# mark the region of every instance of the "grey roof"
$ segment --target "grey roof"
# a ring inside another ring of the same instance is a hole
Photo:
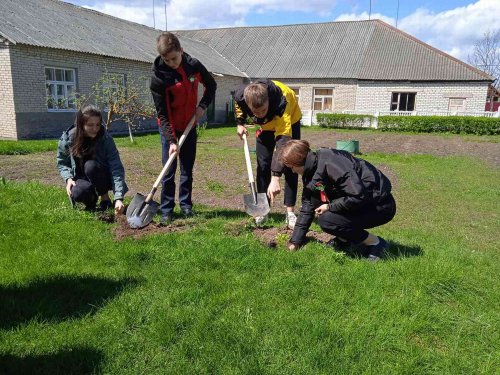
[[[243,77],[298,78],[345,78],[367,80],[461,81],[491,81],[492,77],[450,56],[379,20],[366,21],[353,21],[262,27],[249,27],[176,31],[186,52],[200,59],[210,72]],[[0,36],[13,43],[91,53],[144,62],[152,62],[156,55],[155,40],[160,31],[155,29],[56,0],[0,0]]]
[[[124,20],[57,0],[0,0],[0,34],[11,43],[61,49],[95,54],[151,63],[157,55],[155,38],[161,31],[142,25]],[[242,72],[207,44],[180,36],[180,41],[185,51],[194,57],[200,59],[210,72],[245,77]]]
[[[459,81],[489,81],[493,78],[481,71],[379,20],[369,21],[350,21],[279,26],[229,28],[176,31],[181,35],[207,43],[251,77],[292,78],[351,78],[365,80]]]

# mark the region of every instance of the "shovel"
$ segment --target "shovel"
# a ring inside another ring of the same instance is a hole
[[[127,221],[132,229],[139,229],[145,227],[151,222],[159,207],[158,203],[152,200],[155,193],[162,179],[169,169],[176,158],[179,151],[193,125],[195,120],[195,116],[193,116],[183,133],[178,143],[178,152],[170,155],[168,160],[155,182],[150,192],[147,197],[137,192],[126,211]]]
[[[268,214],[270,210],[269,203],[267,197],[265,193],[257,193],[255,181],[253,175],[248,144],[246,134],[243,134],[242,138],[244,142],[244,147],[245,157],[248,175],[251,194],[247,194],[243,196],[245,211],[250,215],[254,217],[264,216]]]

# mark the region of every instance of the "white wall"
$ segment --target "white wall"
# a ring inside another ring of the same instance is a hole
[[[416,92],[415,111],[448,111],[449,103],[449,98],[465,98],[465,112],[483,112],[485,108],[486,97],[488,85],[488,82],[428,82],[407,83],[405,82],[359,82],[358,85],[355,106],[352,110],[372,112],[390,110],[391,98],[393,92]]]

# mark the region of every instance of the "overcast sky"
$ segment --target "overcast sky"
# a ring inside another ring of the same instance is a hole
[[[402,30],[466,62],[475,41],[481,38],[488,31],[500,30],[500,0],[432,0],[399,0],[399,10],[397,0],[371,0],[371,15],[369,0],[182,0],[167,0],[167,24],[169,30],[269,25],[322,22],[346,20],[380,19],[392,25],[396,26]],[[86,7],[121,18],[165,30],[165,0],[67,0],[67,2]],[[155,6],[153,18],[153,2]]]

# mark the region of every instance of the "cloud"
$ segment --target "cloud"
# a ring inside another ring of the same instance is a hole
[[[497,30],[500,28],[498,15],[500,10],[498,0],[480,0],[472,4],[439,13],[432,12],[426,9],[418,9],[412,14],[402,19],[399,26],[403,30],[425,41],[430,44],[447,52],[461,59],[466,59],[467,55],[473,48],[473,44],[478,40],[482,38],[485,32],[489,30]]]
[[[169,0],[167,8],[168,26],[169,30],[244,26],[249,15],[257,13],[261,14],[272,11],[305,12],[322,16],[331,15],[336,5],[342,1],[350,3],[355,12],[343,14],[335,18],[335,21],[360,20],[368,19],[368,12],[356,12],[357,3],[350,0],[329,1],[325,0],[293,0],[286,2],[278,0]],[[437,13],[425,8],[420,8],[411,14],[399,20],[398,28],[464,61],[472,51],[474,42],[482,38],[486,31],[499,29],[498,14],[500,8],[497,0],[478,0],[468,5]],[[108,0],[85,7],[153,27],[153,12],[151,0],[129,0],[126,7],[123,0]],[[155,0],[156,27],[163,29],[165,25],[164,6],[163,0]],[[380,19],[394,26],[396,19],[379,13],[372,13],[371,19]]]
[[[437,48],[442,50],[464,61],[471,52],[476,41],[481,39],[486,31],[500,29],[498,15],[500,10],[498,0],[478,0],[472,4],[437,13],[425,8],[419,8],[413,13],[399,20],[398,28]],[[359,14],[343,14],[334,20],[355,20],[368,19],[368,14],[364,12]],[[396,19],[379,14],[373,14],[371,18],[378,18],[394,26]]]
[[[330,0],[294,0],[286,2],[278,0],[169,0],[167,7],[168,29],[187,29],[244,26],[246,17],[252,13],[264,14],[270,11],[305,12],[326,16],[330,16],[337,2]],[[108,0],[104,2],[83,5],[84,7],[131,21],[144,24],[153,27],[153,9],[151,0],[130,0],[127,6],[121,5],[125,2],[118,0]],[[156,27],[163,28],[165,24],[164,5],[163,0],[155,0],[155,12]]]
[[[369,16],[368,12],[364,12],[357,14],[355,13],[343,14],[339,16],[334,20],[336,21],[347,21],[368,20]],[[389,24],[394,25],[395,23],[395,19],[390,17],[384,16],[383,14],[377,13],[372,13],[370,19],[379,19]]]
[[[130,21],[150,26],[154,25],[153,24],[152,11],[140,6],[124,6],[120,4],[109,3],[103,3],[97,6],[85,5],[81,5],[85,8],[90,9]]]

